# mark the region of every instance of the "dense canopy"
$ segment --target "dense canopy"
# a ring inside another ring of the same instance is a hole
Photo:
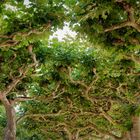
[[[138,0],[64,0],[31,0],[29,1],[17,0],[0,1],[0,102],[0,139],[9,140],[85,140],[140,140],[140,119],[139,115],[140,111],[140,42],[139,38],[140,34],[140,27],[139,23],[140,13],[139,9],[140,3]],[[65,27],[65,23],[69,23],[71,30],[75,30],[78,35],[74,38],[67,36],[62,42],[55,38],[50,41],[50,37],[57,29]]]

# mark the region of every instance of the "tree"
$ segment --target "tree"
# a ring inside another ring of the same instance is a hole
[[[30,1],[29,5],[25,5],[23,1],[15,1],[10,0],[6,1],[1,1],[0,8],[1,15],[0,16],[0,61],[1,70],[0,83],[0,100],[4,107],[6,112],[7,122],[7,127],[6,125],[4,140],[16,140],[16,122],[15,105],[19,106],[18,102],[22,101],[31,100],[33,97],[28,97],[28,93],[24,91],[26,84],[21,84],[23,80],[27,83],[31,82],[30,81],[30,75],[33,71],[35,73],[36,68],[40,66],[39,65],[36,59],[36,55],[33,51],[37,48],[37,42],[41,39],[47,39],[50,31],[51,27],[55,28],[63,25],[63,19],[64,21],[63,14],[64,16],[63,9],[64,9],[60,1],[59,5],[57,1],[39,1],[33,2],[35,1]]]
[[[125,94],[123,98],[127,101],[126,97],[132,95],[136,102],[131,105],[134,109],[131,115],[131,119],[133,124],[130,134],[129,138],[125,139],[133,139],[138,140],[140,137],[139,126],[139,122],[140,118],[134,113],[139,107],[139,86],[138,82],[139,80],[140,52],[139,46],[140,44],[139,37],[140,33],[139,16],[139,1],[135,0],[122,0],[104,1],[102,0],[88,1],[78,0],[75,5],[73,16],[74,17],[73,22],[78,21],[79,24],[75,27],[78,32],[82,33],[86,39],[90,40],[90,42],[94,43],[94,46],[101,47],[101,46],[109,51],[114,51],[113,55],[117,53],[118,57],[120,56],[117,67],[113,67],[112,71],[120,70],[116,74],[115,82],[118,82],[119,77],[123,82],[114,88],[120,92],[120,93]],[[124,75],[127,75],[127,80],[124,82],[123,80]],[[123,73],[123,77],[121,77],[121,73]],[[123,105],[125,104],[123,101]]]
[[[117,139],[126,140],[139,140],[139,114],[140,110],[139,103],[140,98],[139,95],[140,88],[139,84],[140,78],[140,66],[139,27],[139,2],[134,0],[114,0],[110,1],[96,0],[94,2],[90,0],[65,1],[65,3],[57,0],[53,1],[41,0],[33,1],[31,0],[29,5],[24,5],[23,1],[14,1],[10,0],[5,2],[1,2],[0,9],[1,12],[0,21],[1,26],[0,31],[0,94],[0,98],[2,106],[1,113],[5,108],[7,119],[7,125],[5,131],[5,140],[16,140],[16,127],[18,128],[17,133],[17,138],[22,140],[33,139],[39,140],[54,139],[84,140],[88,139],[107,140]],[[52,42],[48,42],[48,36],[58,27],[63,27],[63,22],[69,20],[79,35],[75,40],[67,40],[64,42],[58,42],[55,38]],[[1,128],[5,126],[5,119],[3,116],[0,120],[2,123]]]
[[[48,49],[45,43],[36,54],[38,54],[42,49],[46,49],[45,57],[47,61],[45,61],[37,75],[41,75],[34,84],[28,89],[34,96],[38,95],[37,99],[26,103],[21,104],[20,115],[18,122],[21,128],[28,130],[30,133],[29,140],[34,136],[38,140],[40,136],[43,139],[67,139],[71,140],[88,139],[94,138],[95,139],[128,139],[132,125],[131,117],[134,115],[134,112],[139,113],[139,105],[137,101],[139,89],[139,84],[137,75],[131,75],[129,67],[135,64],[131,61],[127,61],[123,59],[123,55],[112,51],[103,50],[99,48],[91,48],[87,42],[80,43],[77,41],[73,43],[69,42],[65,43],[54,41]]]

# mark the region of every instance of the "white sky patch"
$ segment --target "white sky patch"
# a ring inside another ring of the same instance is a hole
[[[26,5],[28,7],[30,5],[30,1],[28,0],[24,0],[24,5]]]
[[[68,38],[68,36],[71,38],[75,38],[77,34],[77,33],[71,30],[70,31],[69,24],[70,23],[65,23],[65,27],[64,25],[63,29],[58,29],[52,36],[51,35],[49,39],[52,40],[54,38],[58,38],[59,41],[64,41],[65,38]],[[24,6],[25,4],[28,8],[30,5],[30,1],[28,0],[24,0]]]
[[[6,6],[6,10],[11,10],[15,12],[16,10],[17,12],[17,8],[14,6],[8,4],[4,5]]]
[[[60,41],[64,41],[64,39],[68,37],[68,36],[72,38],[75,38],[77,34],[77,33],[71,30],[70,29],[68,25],[69,24],[64,24],[66,25],[62,28],[64,29],[58,29],[51,37],[50,35],[50,40],[54,38],[56,38]]]

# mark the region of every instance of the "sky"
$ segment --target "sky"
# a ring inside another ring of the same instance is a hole
[[[63,28],[64,29],[58,29],[50,38],[50,39],[54,38],[58,38],[59,41],[63,41],[65,37],[70,36],[71,38],[75,38],[76,36],[76,32],[75,32],[71,30],[70,31],[69,25],[70,24],[66,23]]]

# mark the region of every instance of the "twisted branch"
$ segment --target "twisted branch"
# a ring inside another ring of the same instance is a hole
[[[120,3],[123,7],[123,9],[127,12],[128,16],[128,17],[127,21],[121,23],[116,25],[114,25],[110,27],[105,29],[104,32],[109,32],[114,30],[121,29],[121,28],[129,26],[135,28],[139,33],[140,31],[140,25],[135,21],[134,12],[134,8],[128,3],[127,3],[123,0],[117,0],[114,2]]]
[[[29,101],[34,100],[36,98],[30,97],[18,97],[14,99],[14,102],[16,102]]]
[[[27,32],[16,32],[10,35],[0,35],[0,38],[4,40],[5,41],[1,41],[0,43],[0,47],[12,47],[19,44],[22,40],[24,38],[31,36],[32,34],[39,35],[43,33],[48,29],[51,27],[51,23],[49,22],[46,24],[45,24],[42,26],[43,30],[37,29],[33,29]],[[15,39],[19,36],[23,37],[22,38],[21,40],[17,40]]]
[[[116,120],[113,120],[111,116],[106,112],[102,110],[102,113],[99,115],[101,115],[112,124],[115,125],[119,125],[114,121]]]
[[[50,114],[39,114],[41,113],[35,114],[27,114],[27,113],[20,117],[16,120],[16,123],[18,123],[27,118],[44,118],[46,120],[45,118],[48,117],[55,117],[60,115],[64,115],[66,112],[65,113],[61,113],[61,109],[59,112]]]
[[[76,80],[78,81],[73,80],[72,76],[71,78],[72,68],[70,67],[68,67],[69,72],[69,76],[70,80],[73,84],[78,84],[82,86],[87,89],[89,87],[82,81]]]
[[[90,124],[82,128],[79,128],[76,134],[76,136],[77,140],[78,140],[79,136],[79,134],[81,131],[85,131],[87,129],[92,129],[97,132],[100,136],[101,137],[107,136],[106,135],[111,137],[115,139],[122,139],[122,137],[119,137],[111,133],[104,130],[102,130],[98,128],[97,127],[95,124]]]
[[[32,64],[27,67],[28,68],[23,69],[23,67],[19,68],[19,71],[20,75],[13,79],[13,81],[4,89],[6,90],[1,91],[2,94],[6,96],[14,89],[17,85],[26,75],[29,70],[34,64]]]

